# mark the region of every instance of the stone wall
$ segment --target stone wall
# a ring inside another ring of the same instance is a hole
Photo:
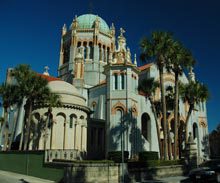
[[[181,165],[175,165],[171,166],[166,166],[156,167],[150,168],[152,167],[146,168],[139,168],[129,169],[129,176],[131,180],[136,181],[144,181],[152,179],[157,179],[162,177],[177,176],[182,176],[184,173],[184,167]]]
[[[119,164],[111,163],[76,163],[72,164],[66,165],[65,171],[64,182],[69,183],[115,183],[119,183],[120,181],[120,166]]]

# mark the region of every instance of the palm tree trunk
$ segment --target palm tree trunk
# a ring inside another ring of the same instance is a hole
[[[151,105],[155,120],[156,124],[158,141],[159,148],[160,158],[162,158],[162,152],[161,149],[162,151],[160,136],[160,132],[158,120],[156,112],[156,110],[155,106],[151,97],[149,97],[149,98]]]
[[[193,105],[190,104],[190,105],[187,115],[185,126],[185,142],[188,143],[188,127],[189,119],[191,115],[193,109]]]
[[[176,160],[178,156],[177,156],[178,140],[178,122],[179,106],[179,84],[178,86],[179,75],[176,71],[175,73],[175,101],[174,116],[174,159]]]
[[[164,85],[163,70],[163,66],[161,63],[161,66],[159,66],[160,83],[161,95],[162,105],[163,121],[163,126],[164,142],[164,159],[167,160],[168,158],[168,151],[167,136],[167,120],[166,109],[166,105],[165,92]]]
[[[8,107],[4,108],[4,124],[5,128],[4,129],[4,146],[3,150],[6,151],[7,150],[8,138],[8,130],[10,129],[5,129],[9,127],[7,127],[8,123],[8,112],[7,108]]]
[[[32,108],[32,101],[29,102],[28,117],[26,126],[26,130],[24,142],[24,150],[28,150],[29,141],[30,131],[31,116]]]
[[[48,114],[45,126],[45,132],[44,145],[44,150],[46,150],[46,145],[48,137],[48,126],[50,119],[51,113],[51,109],[48,109]]]

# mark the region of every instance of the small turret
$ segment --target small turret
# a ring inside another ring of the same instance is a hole
[[[72,23],[70,27],[72,30],[77,29],[78,26],[77,15],[75,15],[75,18],[74,18]]]
[[[136,53],[134,55],[134,65],[137,66],[137,64]]]
[[[190,67],[189,74],[188,72],[188,77],[190,81],[195,82],[195,73],[193,71],[193,67]]]
[[[112,24],[110,28],[111,34],[113,36],[115,36],[115,27],[113,23]]]

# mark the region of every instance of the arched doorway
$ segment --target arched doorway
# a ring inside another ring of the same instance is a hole
[[[141,119],[141,132],[144,138],[150,143],[151,139],[151,131],[150,126],[151,128],[150,122],[150,118],[148,114],[147,113],[143,113]]]
[[[196,139],[198,136],[198,127],[196,123],[194,121],[193,126],[193,139]]]

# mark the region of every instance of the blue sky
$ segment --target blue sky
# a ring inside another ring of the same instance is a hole
[[[220,121],[220,83],[219,74],[220,63],[219,59],[220,47],[220,13],[219,9],[220,5],[220,1],[216,0],[203,1],[199,0],[165,0],[138,0],[134,1],[118,0],[58,0],[1,0],[0,5],[0,82],[5,81],[6,68],[13,67],[21,63],[30,64],[33,69],[38,72],[42,72],[45,65],[49,66],[51,75],[57,76],[57,69],[59,58],[59,53],[61,29],[64,23],[70,25],[74,16],[89,13],[97,14],[105,20],[109,25],[113,22],[118,34],[120,26],[126,30],[127,43],[131,50],[132,54],[136,53],[140,54],[139,43],[140,39],[144,36],[149,36],[151,32],[156,30],[169,31],[173,32],[176,38],[183,42],[184,45],[192,51],[197,61],[195,69],[197,79],[208,85],[211,95],[211,97],[207,104],[208,112],[209,131],[213,130]]]

